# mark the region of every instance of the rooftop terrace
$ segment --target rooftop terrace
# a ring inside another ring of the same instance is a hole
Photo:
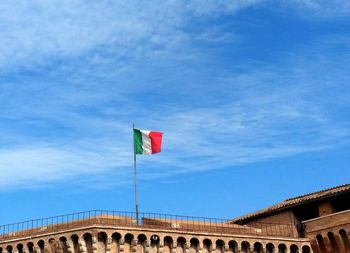
[[[142,228],[164,230],[170,230],[192,232],[206,232],[222,234],[257,235],[279,236],[290,237],[295,237],[292,232],[295,227],[291,224],[263,223],[257,223],[249,226],[244,226],[230,223],[229,220],[223,219],[174,215],[151,213],[139,213],[139,220],[136,219],[136,213],[132,212],[106,211],[100,210],[88,211],[56,216],[47,218],[37,219],[0,226],[0,241],[5,240],[18,238],[26,236],[31,236],[63,231],[70,229],[76,229],[94,226],[110,226],[119,227]]]

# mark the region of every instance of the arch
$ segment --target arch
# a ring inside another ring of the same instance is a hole
[[[157,253],[158,251],[159,246],[160,242],[160,237],[158,235],[154,234],[150,237],[150,244],[151,248],[150,253]]]
[[[310,247],[306,245],[305,244],[302,248],[302,253],[310,253],[311,251]]]
[[[39,247],[41,251],[45,249],[45,244],[44,240],[39,240],[37,244]]]
[[[137,242],[136,253],[144,253],[145,251],[146,242],[147,238],[145,234],[139,234],[137,237]]]
[[[173,244],[173,238],[171,236],[167,236],[165,237],[164,238],[164,245],[169,245],[171,248]]]
[[[171,253],[171,250],[173,246],[173,238],[169,236],[165,236],[167,237],[164,237],[164,242],[163,253]]]
[[[186,239],[185,238],[180,236],[180,237],[177,238],[177,243],[179,243],[185,245],[186,241]]]
[[[339,249],[334,235],[332,232],[328,232],[327,235],[329,241],[332,249],[330,250],[335,253],[339,253]]]
[[[102,231],[97,234],[97,253],[104,253],[106,252],[107,242],[107,234],[104,232]]]
[[[124,236],[125,242],[126,243],[131,244],[132,240],[134,239],[134,235],[130,234],[132,233],[128,233]]]
[[[275,249],[275,247],[273,243],[269,243],[267,244],[266,245],[266,253],[274,253]]]
[[[262,244],[259,242],[255,242],[253,246],[253,252],[256,253],[262,253],[263,249]]]
[[[339,232],[339,233],[341,240],[343,243],[345,250],[345,252],[350,252],[350,244],[349,239],[345,230],[344,229],[340,229]]]
[[[0,253],[3,253],[3,250],[1,246],[0,249]]]
[[[112,237],[112,240],[119,242],[119,241],[121,238],[122,237],[120,233],[114,232],[116,233],[113,233],[111,237]]]
[[[153,247],[159,245],[160,241],[160,237],[157,235],[155,234],[151,236],[150,239],[151,247]]]
[[[177,242],[177,244],[176,253],[183,253],[185,252],[186,240],[184,237],[178,237]]]
[[[279,244],[278,247],[278,253],[287,253],[287,249],[286,245],[282,243],[283,244]]]
[[[144,234],[139,234],[137,237],[138,243],[142,245],[144,245],[147,239],[146,235]]]
[[[57,243],[55,239],[54,238],[50,238],[48,241],[51,251],[51,253],[60,253],[57,251],[59,251]]]
[[[189,251],[190,253],[194,253],[198,252],[199,244],[199,240],[196,238],[191,238],[190,241],[190,247]]]
[[[16,246],[18,253],[23,253],[23,244],[21,243]]]
[[[216,243],[215,252],[218,253],[223,253],[224,251],[224,246],[225,244],[223,240],[217,240]]]
[[[60,248],[61,248],[63,253],[68,253],[68,251],[67,238],[63,236],[59,238],[59,242]]]
[[[132,249],[131,251],[132,247],[132,242],[134,238],[134,235],[130,233],[127,233],[124,237],[125,243],[124,248],[124,252],[127,253],[131,253]]]
[[[206,238],[206,239],[203,240],[203,248],[208,249],[206,250],[210,250],[210,249],[212,245],[212,241],[211,240]]]
[[[297,245],[293,244],[290,246],[290,253],[299,253],[299,249]]]
[[[74,253],[81,253],[80,251],[79,242],[79,238],[77,234],[73,234],[72,236],[71,234],[71,239],[73,243]]]
[[[250,246],[249,242],[245,241],[244,240],[241,244],[241,251],[245,253],[249,253],[250,251]]]
[[[319,233],[316,237],[316,240],[319,248],[321,252],[327,252],[326,249],[323,239],[322,235],[320,234]]]
[[[27,245],[28,251],[29,253],[33,253],[34,251],[34,243],[32,242],[28,242]]]
[[[120,233],[119,233],[116,232],[111,235],[112,240],[110,248],[110,253],[119,253],[119,250],[120,240],[122,237]],[[87,252],[90,253],[94,253],[92,252]]]
[[[85,243],[86,247],[86,249],[87,253],[93,253],[93,243],[92,234],[90,233],[84,233],[82,236],[83,239]]]
[[[229,247],[229,251],[233,253],[236,253],[238,250],[238,243],[236,241],[232,240],[230,241],[229,241],[228,245]]]
[[[6,248],[7,253],[12,253],[13,251],[13,247],[10,245],[9,244]]]

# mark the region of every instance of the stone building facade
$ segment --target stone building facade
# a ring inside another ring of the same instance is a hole
[[[137,220],[133,213],[125,213],[101,211],[93,211],[24,222],[0,227],[0,253],[242,253],[307,253],[311,252],[322,253],[349,253],[350,210],[349,205],[350,184],[284,201],[272,207],[231,220],[221,220],[204,218],[172,216],[156,214],[139,214],[142,218]]]

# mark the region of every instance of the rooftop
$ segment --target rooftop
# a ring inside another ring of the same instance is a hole
[[[168,231],[178,231],[200,233],[232,234],[262,236],[271,236],[294,237],[292,225],[288,224],[270,223],[259,223],[254,226],[244,226],[230,223],[228,220],[211,218],[183,216],[149,213],[140,213],[137,215],[132,212],[125,212],[111,211],[96,210],[89,211],[27,221],[0,226],[0,241],[12,239],[16,239],[28,236],[38,236],[50,233],[59,233],[66,230],[77,230],[89,227],[104,227],[104,226],[116,228],[141,229],[139,228],[150,229],[154,229]]]
[[[249,220],[263,216],[286,209],[300,205],[310,202],[319,200],[333,196],[335,196],[345,192],[350,192],[350,183],[342,185],[323,190],[292,198],[286,200],[270,207],[262,209],[252,213],[236,218],[230,220],[231,223],[235,223],[239,224]]]

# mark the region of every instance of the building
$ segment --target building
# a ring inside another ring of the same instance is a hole
[[[300,237],[305,237],[309,239],[313,252],[336,252],[350,252],[350,245],[349,241],[350,235],[350,184],[348,184],[290,199],[265,209],[237,218],[231,220],[232,223],[237,224],[258,227],[260,223],[264,223],[268,222],[277,223],[293,224],[293,235]]]
[[[274,206],[230,220],[224,220],[195,217],[188,217],[158,214],[140,213],[140,219],[136,219],[134,213],[99,211],[91,211],[23,222],[4,226],[0,226],[0,253],[236,253],[240,252],[271,253],[307,253],[311,252],[320,253],[350,253],[350,185],[344,185],[286,200]]]

